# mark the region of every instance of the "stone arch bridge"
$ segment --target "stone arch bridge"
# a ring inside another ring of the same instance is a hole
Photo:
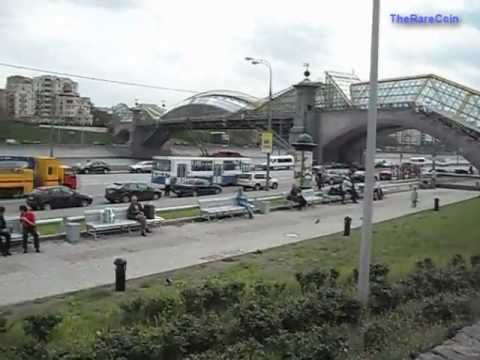
[[[305,131],[311,134],[318,146],[314,154],[317,161],[357,161],[365,146],[369,83],[360,81],[355,75],[335,72],[326,72],[324,81],[313,82],[307,79],[274,95],[271,103],[266,99],[258,99],[242,93],[229,91],[211,91],[197,94],[168,110],[159,118],[153,118],[139,108],[134,111],[134,121],[131,136],[131,150],[134,156],[144,157],[159,154],[163,145],[178,129],[267,129],[268,106],[271,106],[274,140],[278,146],[288,148],[298,135]],[[480,169],[480,92],[433,74],[425,75],[380,80],[378,88],[378,119],[377,130],[379,134],[386,134],[405,129],[417,129],[438,139],[445,144],[459,149],[460,154]]]

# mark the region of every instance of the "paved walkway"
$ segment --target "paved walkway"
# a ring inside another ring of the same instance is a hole
[[[463,328],[457,335],[443,344],[434,348],[430,352],[420,355],[416,360],[476,360],[480,359],[480,323],[471,326]]]
[[[79,244],[72,245],[64,242],[45,242],[42,246],[42,253],[17,254],[0,260],[0,305],[10,304],[63,293],[112,283],[114,274],[113,260],[117,257],[127,258],[128,263],[127,276],[131,279],[226,257],[277,246],[342,231],[343,227],[343,218],[348,215],[353,219],[352,225],[356,227],[360,225],[362,205],[319,205],[301,212],[296,210],[274,212],[268,215],[258,215],[252,220],[237,218],[207,223],[191,223],[180,226],[167,226],[156,230],[154,234],[148,237],[121,235],[112,235],[103,237],[98,240],[83,239]],[[474,197],[478,194],[473,192],[444,189],[420,191],[420,204],[415,210],[409,207],[410,193],[391,194],[383,201],[375,203],[374,220],[377,222],[432,208],[434,197],[440,197],[442,205]],[[316,218],[321,220],[315,223]]]

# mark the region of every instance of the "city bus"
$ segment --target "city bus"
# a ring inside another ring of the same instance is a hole
[[[164,187],[166,177],[177,182],[182,182],[188,178],[202,178],[207,179],[212,183],[222,185],[235,185],[237,176],[242,173],[248,171],[251,167],[251,159],[242,157],[241,158],[231,157],[194,157],[172,156],[158,156],[153,157],[152,176],[152,183],[158,184],[160,187]]]

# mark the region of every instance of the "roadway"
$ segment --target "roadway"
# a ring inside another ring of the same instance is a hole
[[[109,185],[115,182],[123,182],[134,181],[150,183],[151,175],[147,174],[114,173],[116,174],[98,174],[79,175],[79,192],[85,194],[92,196],[93,202],[91,206],[87,208],[72,208],[58,209],[47,211],[36,211],[37,217],[39,219],[62,217],[78,216],[82,215],[86,209],[92,209],[103,208],[108,205],[112,207],[124,207],[126,204],[110,204],[104,197],[105,188]],[[284,192],[289,190],[293,182],[293,171],[274,171],[271,176],[279,181],[279,187],[276,191],[271,190],[268,192],[264,190],[247,192],[249,196],[260,196],[266,194]],[[186,205],[195,203],[195,199],[191,197],[185,197],[179,198],[174,195],[170,197],[163,197],[159,200],[149,202],[158,207],[164,207]],[[6,217],[17,215],[19,206],[25,203],[25,199],[10,199],[1,201],[1,205],[6,208]],[[231,194],[237,191],[239,187],[235,186],[228,186],[223,188],[223,194]],[[202,196],[202,198],[215,197],[219,195],[211,195],[209,196]]]

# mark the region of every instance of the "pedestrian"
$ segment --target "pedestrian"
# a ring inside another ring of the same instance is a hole
[[[143,205],[139,202],[136,196],[132,196],[130,205],[127,211],[127,218],[131,220],[135,220],[139,222],[140,226],[141,234],[143,236],[148,236],[145,234],[151,232],[147,225],[147,219],[144,213],[144,209]]]
[[[24,205],[19,206],[20,214],[20,220],[22,224],[23,240],[23,247],[24,253],[28,253],[28,236],[32,235],[34,242],[34,246],[37,253],[41,252],[40,251],[39,235],[37,231],[36,224],[36,218],[34,213],[31,209]]]
[[[470,175],[473,175],[474,173],[473,166],[470,166],[468,171]]]
[[[411,195],[411,207],[415,209],[418,203],[418,195],[417,188],[418,187],[414,186]]]
[[[344,194],[346,192],[350,193],[351,199],[353,203],[358,203],[357,198],[358,198],[357,194],[355,190],[354,183],[352,178],[344,177],[342,185]],[[344,200],[341,202],[344,203]]]
[[[322,190],[323,184],[323,180],[321,171],[320,171],[316,174],[316,178],[315,178],[318,189],[318,190]]]
[[[253,219],[253,209],[247,198],[243,192],[243,189],[241,188],[240,187],[237,193],[236,198],[238,205],[246,209],[248,213],[250,219]]]
[[[170,196],[170,177],[168,176],[166,176],[165,181],[165,196]]]
[[[299,210],[302,210],[305,206],[306,208],[307,203],[303,196],[302,197],[301,191],[296,184],[293,184],[289,194],[286,199],[292,201],[299,205]]]
[[[9,250],[10,250],[10,246],[11,236],[10,232],[7,228],[6,226],[6,222],[4,217],[5,209],[3,206],[0,206],[0,249],[2,253],[3,256],[10,256],[11,254]],[[3,237],[5,239],[5,243],[1,242]]]

